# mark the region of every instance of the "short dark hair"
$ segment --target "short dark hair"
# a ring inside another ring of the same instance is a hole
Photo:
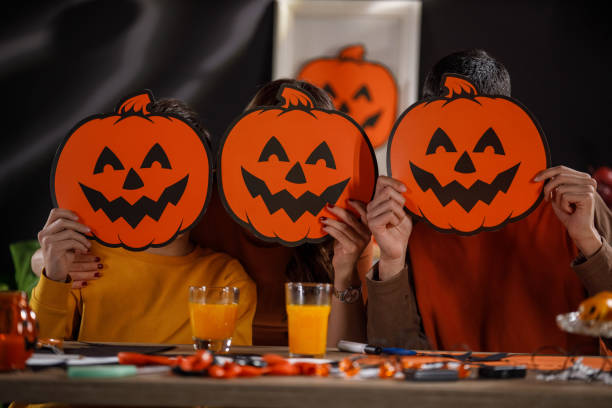
[[[198,114],[186,103],[178,99],[172,98],[160,98],[153,101],[149,104],[148,109],[151,113],[160,114],[171,114],[183,120],[202,135],[210,143],[210,135],[204,126]]]
[[[444,57],[435,64],[426,76],[423,86],[422,98],[440,97],[447,93],[441,82],[444,74],[452,73],[462,75],[468,77],[475,86],[478,93],[488,95],[498,95],[511,96],[511,90],[510,76],[504,65],[486,52],[480,49],[470,49],[453,53]]]
[[[247,106],[247,110],[262,106],[273,106],[280,105],[282,102],[277,99],[278,92],[283,85],[289,85],[306,91],[311,97],[315,108],[324,109],[334,109],[334,105],[327,92],[312,84],[304,81],[287,78],[283,78],[269,82],[260,88]]]

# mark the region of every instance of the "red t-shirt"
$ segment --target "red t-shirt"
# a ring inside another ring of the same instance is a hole
[[[485,232],[472,236],[462,236],[437,232],[424,222],[416,223],[409,242],[409,252],[416,297],[425,332],[433,348],[447,350],[460,348],[464,344],[472,350],[484,351],[533,352],[544,346],[554,346],[586,354],[598,354],[597,339],[567,334],[558,328],[555,321],[556,315],[577,310],[579,303],[586,297],[586,292],[570,264],[577,254],[577,250],[569,238],[564,227],[555,215],[550,204],[544,202],[528,216],[497,231]]]

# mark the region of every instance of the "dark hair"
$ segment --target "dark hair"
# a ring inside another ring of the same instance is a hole
[[[440,97],[447,94],[441,82],[444,74],[451,73],[462,75],[468,77],[475,86],[479,94],[492,95],[498,95],[511,96],[511,91],[510,76],[505,66],[483,50],[479,49],[471,49],[453,53],[444,57],[435,64],[426,76],[423,86],[422,98]]]
[[[269,82],[261,87],[246,107],[246,110],[261,106],[275,106],[280,104],[280,102],[277,98],[278,92],[283,85],[289,85],[306,91],[311,97],[315,108],[326,109],[334,109],[334,105],[327,92],[316,86],[307,82],[299,80],[286,78],[282,78]]]
[[[153,113],[160,114],[171,114],[178,117],[187,123],[197,131],[210,143],[210,137],[209,133],[205,128],[198,114],[186,103],[180,100],[173,98],[160,98],[151,102],[148,107],[148,110]]]
[[[331,282],[333,273],[331,259],[333,255],[333,241],[330,240],[320,244],[306,244],[296,247],[291,259],[286,268],[285,274],[290,281],[299,282],[320,282],[324,283]],[[333,109],[333,103],[327,93],[318,87],[307,82],[293,79],[277,79],[266,84],[260,88],[247,106],[247,110],[262,106],[273,106],[280,105],[280,101],[277,98],[278,91],[283,85],[287,84],[304,90],[310,94],[315,108],[328,109]]]

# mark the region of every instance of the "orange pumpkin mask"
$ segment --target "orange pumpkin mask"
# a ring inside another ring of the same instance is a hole
[[[378,63],[364,60],[365,48],[361,45],[352,45],[341,50],[337,58],[319,58],[306,63],[298,74],[298,78],[316,85],[328,92],[332,98],[337,109],[353,118],[363,127],[375,148],[381,146],[386,141],[396,116],[397,106],[397,87],[391,72],[384,66]]]
[[[54,160],[51,177],[51,195],[55,206],[72,210],[79,216],[81,222],[92,229],[92,238],[107,246],[138,250],[166,245],[180,233],[192,227],[204,212],[210,193],[212,168],[209,148],[198,132],[180,118],[164,114],[152,114],[146,109],[153,97],[148,92],[127,99],[111,114],[92,116],[81,121],[69,134],[58,149]]]
[[[279,100],[283,102],[282,106],[257,108],[246,112],[236,120],[223,137],[220,148],[218,180],[222,201],[230,215],[240,224],[249,229],[261,239],[293,246],[308,242],[314,243],[323,241],[326,235],[319,220],[320,216],[333,217],[325,208],[326,204],[348,207],[346,202],[348,198],[368,202],[372,197],[377,176],[377,165],[373,150],[363,130],[350,118],[341,112],[314,108],[311,96],[303,90],[284,85],[279,91]]]
[[[503,96],[481,96],[468,79],[449,73],[442,79],[449,95],[419,102],[407,109],[396,122],[388,143],[388,174],[407,184],[406,209],[415,216],[424,219],[438,230],[466,235],[499,228],[509,222],[515,221],[528,215],[540,203],[542,184],[532,181],[536,174],[550,165],[548,145],[540,127],[531,114],[517,101]]]

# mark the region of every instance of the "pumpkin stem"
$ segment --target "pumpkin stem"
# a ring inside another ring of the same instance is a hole
[[[478,93],[475,87],[471,81],[466,77],[456,74],[445,74],[442,80],[443,86],[448,90],[448,94],[444,96],[450,99],[460,97],[475,97]]]
[[[125,116],[129,114],[135,114],[148,115],[151,113],[147,110],[147,106],[152,102],[152,97],[151,92],[147,91],[144,93],[140,94],[127,98],[121,102],[116,110],[118,114]]]
[[[286,109],[296,108],[301,109],[305,109],[309,110],[313,108],[312,96],[306,91],[302,89],[285,84],[279,90],[277,97],[278,100],[281,101],[281,106]]]
[[[340,60],[341,59],[364,60],[365,48],[362,44],[358,44],[354,45],[351,45],[344,48],[340,51],[339,56]]]

